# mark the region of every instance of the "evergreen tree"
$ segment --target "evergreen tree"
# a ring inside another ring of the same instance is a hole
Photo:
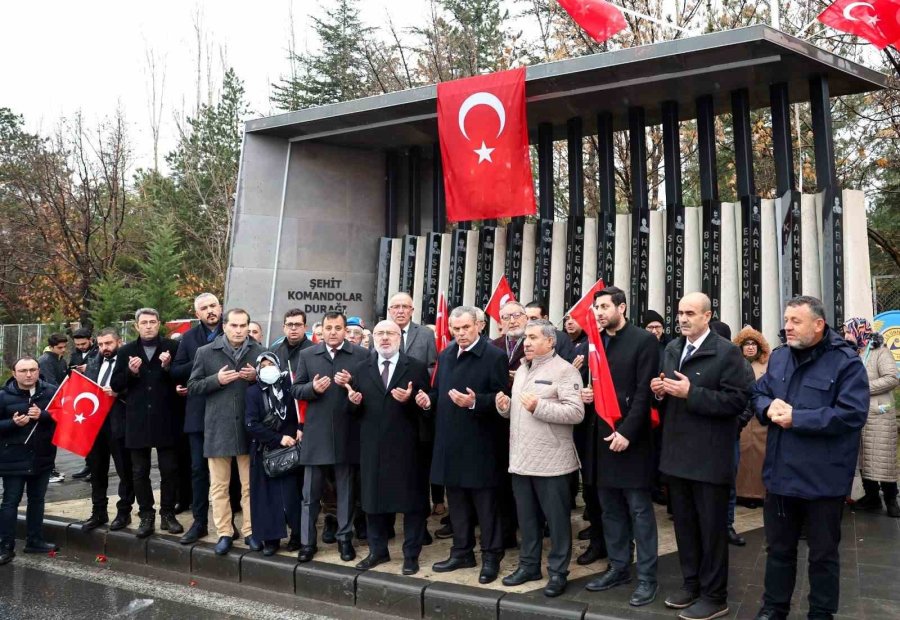
[[[141,279],[137,288],[137,300],[140,305],[157,309],[163,322],[182,317],[188,306],[187,302],[178,295],[178,288],[180,273],[183,265],[184,253],[178,248],[180,241],[174,226],[171,221],[163,221],[151,228],[151,235],[145,262],[141,266]]]
[[[134,297],[132,291],[127,286],[123,278],[118,274],[110,270],[100,279],[94,282],[91,288],[90,321],[96,331],[108,326],[117,326],[118,322],[132,318],[130,314],[134,304]]]

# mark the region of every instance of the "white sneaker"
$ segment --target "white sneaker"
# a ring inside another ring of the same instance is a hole
[[[49,480],[50,483],[60,483],[64,482],[65,478],[65,474],[54,470],[51,473]]]

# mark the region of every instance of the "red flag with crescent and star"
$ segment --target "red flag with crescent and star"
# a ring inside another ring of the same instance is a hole
[[[525,68],[509,70],[437,84],[438,129],[444,177],[447,219],[451,222],[500,218],[535,214],[536,210],[528,140],[525,93]]]
[[[107,395],[101,386],[78,372],[72,372],[61,384],[48,405],[47,410],[56,422],[56,429],[52,440],[53,444],[83,457],[87,456],[91,449],[108,413],[115,402],[115,397]]]
[[[484,312],[496,321],[500,322],[500,309],[507,303],[517,301],[505,275],[503,275],[498,282],[488,303],[484,310]]]
[[[446,298],[443,291],[439,293],[437,310],[435,320],[435,327],[436,349],[439,355],[452,342],[452,338],[449,327],[449,313]],[[438,364],[438,360],[436,360],[432,375],[432,385],[437,374]]]
[[[817,18],[820,22],[837,30],[855,35],[865,39],[881,50],[900,41],[900,3],[896,0],[837,0],[825,9]]]
[[[603,0],[559,0],[559,4],[572,18],[583,29],[595,40],[602,43],[619,32],[627,28],[627,23],[624,16],[619,8]]]

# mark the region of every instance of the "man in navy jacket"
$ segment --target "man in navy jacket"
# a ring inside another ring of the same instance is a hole
[[[867,419],[869,394],[867,374],[857,352],[826,324],[824,307],[821,300],[801,295],[789,301],[785,310],[785,331],[787,346],[776,349],[771,355],[766,373],[752,389],[751,401],[757,418],[769,428],[763,478],[768,492],[765,501],[764,518],[768,550],[763,605],[757,619],[787,618],[796,577],[797,547],[802,526],[806,524],[809,549],[809,617],[829,618],[838,611],[840,569],[838,549],[841,534],[840,521],[845,498],[850,492],[858,456],[860,432]]]

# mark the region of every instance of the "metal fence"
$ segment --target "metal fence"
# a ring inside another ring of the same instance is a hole
[[[890,310],[900,310],[900,275],[879,275],[873,276],[872,280],[873,302],[875,315]]]

